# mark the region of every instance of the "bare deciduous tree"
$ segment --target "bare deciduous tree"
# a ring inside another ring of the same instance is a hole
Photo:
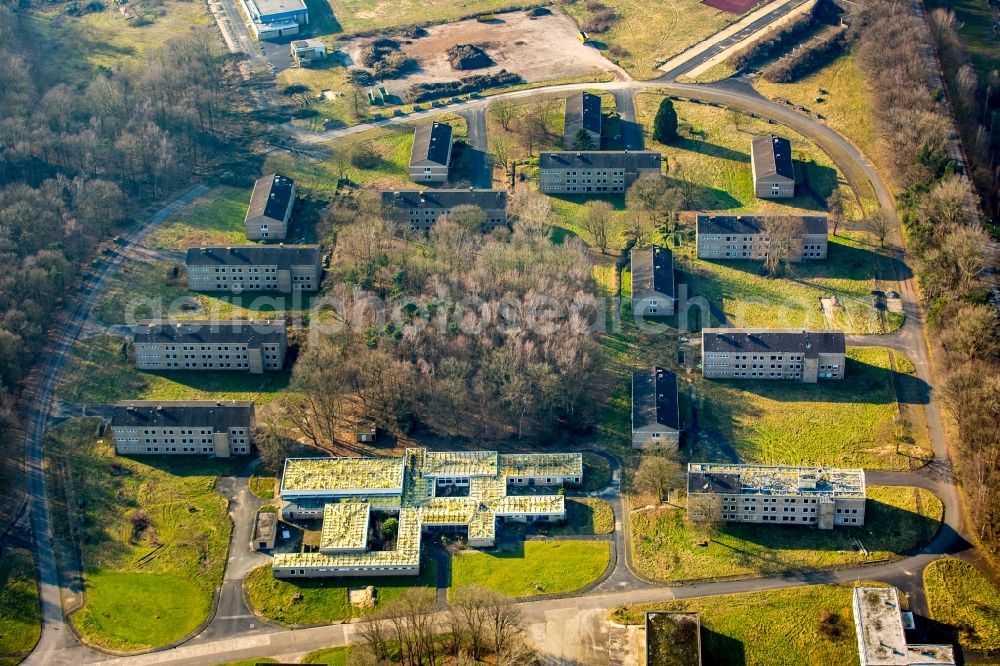
[[[764,259],[764,267],[769,276],[776,276],[782,274],[789,269],[790,265],[797,250],[796,245],[797,241],[801,236],[801,224],[796,218],[788,216],[774,216],[766,219],[764,226],[767,237],[767,249]]]
[[[608,202],[600,200],[590,200],[585,204],[581,220],[581,225],[590,235],[593,240],[594,245],[598,247],[602,253],[606,253],[609,242],[609,236],[614,214],[613,208]]]
[[[518,118],[518,109],[511,100],[502,99],[495,102],[491,106],[491,110],[504,131],[510,131],[512,123]]]
[[[870,216],[867,222],[867,229],[878,239],[881,248],[885,248],[885,241],[891,232],[892,226],[890,215],[881,210],[876,210]]]

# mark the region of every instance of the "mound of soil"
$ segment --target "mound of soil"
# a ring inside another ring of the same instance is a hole
[[[536,7],[526,12],[528,16],[532,17],[536,17],[550,15],[552,11],[547,8],[543,7]]]
[[[461,70],[469,70],[489,67],[495,64],[493,60],[481,47],[471,44],[460,44],[452,47],[447,50],[449,61],[454,69]]]

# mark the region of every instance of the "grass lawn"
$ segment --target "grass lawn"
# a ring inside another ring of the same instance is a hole
[[[869,93],[866,89],[864,77],[852,54],[845,53],[810,75],[791,83],[772,83],[758,77],[753,86],[763,95],[771,99],[784,98],[826,117],[824,123],[846,136],[866,154],[873,157],[876,147],[876,135],[873,122],[874,117]]]
[[[963,649],[987,653],[993,655],[1000,654],[1000,591],[974,565],[952,558],[933,561],[924,571],[923,578],[931,619],[948,626],[952,631],[941,640],[957,640]]]
[[[321,664],[327,666],[347,666],[351,648],[349,647],[334,647],[313,651],[304,656],[301,661],[302,664]]]
[[[700,613],[703,663],[715,666],[799,666],[805,664],[852,666],[858,663],[857,648],[851,611],[852,586],[817,585],[781,590],[729,595],[621,607],[612,612],[612,619],[619,623],[642,624],[647,611],[687,611]],[[826,630],[820,619],[829,614],[833,619],[826,622],[830,628]]]
[[[240,372],[209,372],[187,371],[156,373],[139,371],[121,353],[123,338],[109,335],[100,335],[74,344],[66,373],[56,392],[60,399],[70,403],[81,404],[111,403],[121,400],[203,400],[212,399],[235,400],[251,400],[259,404],[268,402],[280,391],[287,387],[291,372],[270,373],[256,375]]]
[[[519,541],[509,547],[489,551],[469,550],[460,552],[452,559],[451,587],[474,584],[483,586],[515,598],[571,592],[583,587],[603,574],[610,560],[610,547],[607,541]]]
[[[893,271],[893,259],[873,250],[862,234],[842,232],[837,236],[830,236],[827,260],[797,263],[785,277],[773,278],[762,274],[762,261],[719,261],[697,259],[693,239],[686,240],[683,247],[674,249],[680,271],[679,283],[687,285],[688,297],[701,296],[723,311],[730,325],[740,327],[834,329],[857,334],[874,334],[890,332],[903,325],[899,318],[883,318],[873,303],[871,293],[876,287],[885,291],[898,288]],[[824,313],[819,299],[836,297],[839,307],[829,316]]]
[[[166,224],[148,234],[144,242],[151,247],[173,250],[186,250],[190,245],[207,244],[232,245],[248,243],[243,223],[252,190],[229,187],[216,187],[200,197],[170,218]]]
[[[443,23],[478,14],[488,13],[525,4],[514,0],[445,0],[329,0],[335,16],[344,31],[348,33],[416,24],[431,23]]]
[[[680,138],[671,145],[660,144],[647,134],[664,94],[644,91],[635,96],[637,120],[645,128],[647,149],[660,151],[668,163],[668,173],[686,190],[692,209],[749,213],[771,213],[792,214],[825,209],[825,201],[835,188],[841,188],[848,204],[848,216],[860,216],[859,208],[854,204],[853,194],[829,157],[811,141],[791,130],[747,115],[704,104],[675,101],[674,106],[678,116]],[[791,140],[798,181],[797,197],[786,200],[765,200],[754,197],[749,151],[751,141],[755,136],[774,132],[779,133]],[[869,185],[862,197],[866,199],[875,199]],[[808,178],[808,187],[802,184]]]
[[[868,487],[865,527],[861,528],[839,527],[830,531],[777,525],[764,527],[752,524],[726,523],[714,534],[703,525],[687,522],[683,508],[665,508],[631,513],[632,565],[647,578],[667,582],[734,576],[770,576],[792,571],[813,570],[901,557],[918,549],[936,535],[943,513],[943,505],[937,497],[928,491],[914,487]],[[855,538],[869,551],[867,556],[853,548]],[[698,546],[703,541],[709,542],[707,547]]]
[[[566,504],[567,515],[564,523],[542,529],[548,535],[582,535],[609,534],[613,532],[615,524],[614,514],[610,504],[603,500],[595,498],[577,497],[566,497]]]
[[[259,474],[259,466],[249,478],[249,486],[252,493],[258,497],[265,499],[274,499],[275,495],[276,479],[272,474]]]
[[[670,0],[652,3],[638,3],[627,0],[603,0],[602,4],[614,9],[621,16],[605,34],[590,34],[592,40],[623,49],[622,55],[614,55],[608,50],[604,54],[639,79],[652,79],[662,74],[655,67],[735,21],[739,16],[711,8],[696,0]],[[574,2],[562,6],[581,26],[588,20],[591,11],[587,6],[595,3]]]
[[[366,119],[374,107],[369,106],[365,98],[360,119],[354,112],[354,105],[350,93],[346,67],[326,61],[321,66],[289,68],[284,70],[277,75],[278,90],[294,85],[306,86],[310,91],[293,95],[291,99],[299,108],[312,109],[318,114],[308,118],[296,119],[295,123],[317,132],[328,128],[352,125]],[[322,99],[317,96],[324,90],[329,90],[343,94],[333,99]]]
[[[583,453],[583,489],[586,493],[601,490],[610,484],[612,477],[612,470],[609,461],[602,456],[592,453]]]
[[[85,574],[86,602],[71,620],[85,638],[105,648],[131,650],[163,645],[189,634],[207,617],[215,588],[221,584],[232,526],[224,499],[214,491],[219,476],[234,473],[245,461],[186,458],[133,459],[115,456],[110,445],[93,437],[97,419],[72,419],[49,433],[47,461],[56,533],[79,543]]]
[[[944,7],[953,11],[958,22],[958,33],[982,82],[987,81],[991,71],[995,70],[1000,59],[1000,42],[992,28],[996,14],[987,0],[930,0],[927,4],[927,12],[937,7]]]
[[[278,663],[274,658],[252,658],[245,660],[218,664],[215,666],[255,666],[258,664],[267,664]]]
[[[263,566],[251,572],[244,581],[244,591],[250,603],[256,612],[273,621],[286,625],[308,625],[344,622],[376,609],[383,604],[401,596],[409,587],[434,587],[437,579],[437,567],[435,559],[427,558],[422,562],[420,575],[416,577],[323,578],[291,581],[274,578],[270,566]],[[367,586],[375,586],[376,608],[368,610],[353,608],[349,603],[348,590]],[[295,595],[302,595],[297,601]]]
[[[0,558],[0,628],[0,666],[12,666],[20,662],[32,651],[40,636],[40,609],[33,557],[29,550],[18,548],[6,548]]]

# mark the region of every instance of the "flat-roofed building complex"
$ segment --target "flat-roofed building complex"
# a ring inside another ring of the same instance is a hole
[[[278,174],[272,174],[256,180],[244,222],[245,232],[249,240],[279,241],[285,239],[295,199],[295,188],[293,180]]]
[[[860,527],[864,524],[866,499],[865,472],[860,469],[847,469],[702,463],[689,463],[687,475],[687,512],[689,519],[699,522],[712,521],[805,525],[826,529],[842,526]]]
[[[560,152],[541,152],[539,158],[539,187],[542,192],[550,194],[573,193],[621,193],[643,174],[661,174],[661,154],[654,151],[564,151]]]
[[[254,404],[249,401],[124,401],[115,404],[110,424],[111,437],[117,453],[121,455],[202,455],[225,457],[250,454],[255,423]]]
[[[321,250],[319,245],[282,245],[273,246],[256,245],[191,247],[187,251],[185,262],[189,289],[195,291],[240,293],[246,291],[289,293],[293,291],[316,291],[319,287],[321,275]]]
[[[282,514],[289,519],[323,519],[319,552],[275,555],[272,565],[275,578],[374,575],[415,575],[419,573],[421,536],[426,532],[465,532],[471,547],[489,547],[495,545],[497,524],[506,521],[520,522],[557,521],[565,518],[565,498],[554,489],[560,485],[582,483],[582,454],[499,454],[495,451],[431,452],[424,449],[407,449],[403,457],[365,458],[287,458],[281,484]],[[373,510],[398,516],[398,533],[394,550],[372,550],[366,540]],[[554,492],[510,492],[517,487],[552,487]]]
[[[826,216],[792,216],[779,221],[778,216],[753,216],[698,214],[696,218],[697,257],[705,259],[763,260],[767,255],[772,243],[772,224],[779,225],[787,221],[796,226],[792,251],[789,258],[792,262],[826,259],[828,250],[828,225]]]
[[[307,8],[303,0],[240,0],[244,10],[250,21],[250,26],[257,38],[261,40],[274,39],[291,36],[299,33],[301,26],[309,23]]]
[[[449,124],[436,122],[417,126],[414,132],[414,138],[408,170],[411,181],[422,183],[439,183],[447,181],[450,167],[453,138],[452,128]]]
[[[675,311],[676,297],[673,258],[672,253],[668,248],[655,245],[650,247],[636,248],[631,251],[630,262],[632,285],[632,311],[634,317],[660,317],[673,315]]]
[[[602,132],[602,102],[600,96],[587,92],[582,92],[567,98],[565,109],[563,147],[567,150],[573,150],[576,137],[582,128],[590,138],[592,149],[600,149]]]
[[[806,331],[791,329],[759,329],[707,328],[702,330],[702,357],[703,377],[711,379],[779,379],[815,383],[820,379],[844,379],[846,364],[846,341],[843,333],[835,331]]]
[[[483,210],[486,215],[486,226],[491,230],[507,224],[507,192],[503,190],[447,189],[432,190],[386,191],[381,192],[381,207],[384,218],[391,219],[413,231],[429,231],[441,217],[447,217],[452,210],[459,206],[475,206]]]
[[[676,374],[659,367],[655,367],[647,370],[633,371],[632,376],[632,415],[631,420],[632,448],[637,449],[664,448],[676,450],[679,445],[680,428],[677,383]]]
[[[954,666],[956,662],[953,647],[948,645],[909,644],[906,639],[904,622],[897,589],[893,587],[872,587],[856,586],[853,590],[853,600],[852,607],[861,666]]]
[[[136,367],[141,370],[153,371],[174,370],[232,370],[260,374],[266,371],[279,371],[283,368],[287,346],[286,327],[284,322],[223,321],[195,320],[176,322],[157,320],[134,326],[132,338]]]
[[[795,194],[795,177],[790,140],[774,135],[767,135],[753,139],[751,146],[751,164],[755,193],[758,198],[792,198]]]

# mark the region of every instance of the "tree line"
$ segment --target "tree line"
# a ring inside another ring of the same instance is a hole
[[[896,201],[903,221],[908,250],[912,256],[934,350],[942,362],[944,374],[943,400],[958,423],[959,435],[954,441],[954,460],[967,501],[971,526],[986,548],[996,553],[1000,542],[1000,322],[983,276],[989,239],[980,220],[977,203],[966,178],[958,174],[946,150],[953,122],[940,92],[929,88],[927,60],[920,51],[923,41],[918,18],[907,0],[864,0],[851,27],[857,58],[868,77],[875,104],[877,127],[896,182],[903,190]]]

